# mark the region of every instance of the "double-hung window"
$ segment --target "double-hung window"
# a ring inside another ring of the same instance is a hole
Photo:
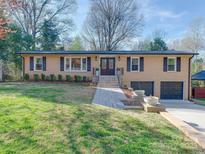
[[[139,66],[139,58],[132,58],[131,61],[131,70],[137,72],[138,72],[140,67]]]
[[[35,57],[34,65],[35,71],[41,71],[43,67],[43,62],[42,57]]]
[[[86,71],[87,69],[87,58],[65,58],[65,70],[68,71]]]
[[[176,71],[176,58],[168,58],[167,63],[167,70],[168,72],[172,72]]]

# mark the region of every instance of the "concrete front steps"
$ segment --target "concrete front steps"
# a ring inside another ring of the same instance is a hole
[[[116,76],[100,76],[99,78],[98,87],[109,88],[119,88],[118,80]]]

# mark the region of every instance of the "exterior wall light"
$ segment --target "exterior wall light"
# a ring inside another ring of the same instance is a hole
[[[118,61],[122,60],[121,59],[120,55],[119,57],[118,55]]]

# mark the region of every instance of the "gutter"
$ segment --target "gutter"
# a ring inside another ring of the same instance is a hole
[[[188,72],[189,70],[188,75],[188,100],[192,100],[191,99],[190,93],[191,94],[190,92],[191,88],[190,90],[191,86],[191,60],[193,59],[194,55],[191,55],[193,56],[189,58],[189,68]]]

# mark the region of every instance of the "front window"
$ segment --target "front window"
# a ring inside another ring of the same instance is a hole
[[[72,70],[77,71],[81,70],[81,58],[72,58],[71,61]]]
[[[42,69],[42,58],[41,57],[39,58],[35,58],[35,70],[37,71],[41,71]]]
[[[132,71],[139,71],[139,58],[132,58],[131,67]]]
[[[66,71],[86,71],[87,69],[87,58],[66,58],[65,61],[65,67]]]
[[[167,66],[167,70],[170,71],[176,71],[176,58],[168,58]]]

